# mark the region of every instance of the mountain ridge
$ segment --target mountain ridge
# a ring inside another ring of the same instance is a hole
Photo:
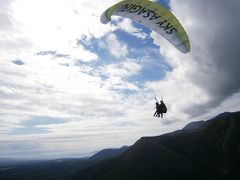
[[[183,129],[177,132],[168,133],[160,136],[150,137],[143,137],[141,138],[125,152],[119,157],[114,160],[96,164],[84,170],[80,171],[76,174],[75,179],[84,179],[88,180],[95,179],[103,180],[112,179],[125,179],[123,180],[133,179],[178,179],[234,179],[240,175],[239,171],[240,163],[240,112],[233,113],[223,113],[210,120],[203,123],[204,125],[196,129],[192,132]]]
[[[148,137],[143,137],[138,140],[131,146],[126,146],[116,149],[105,149],[98,152],[89,158],[73,159],[69,158],[44,161],[37,161],[29,163],[5,166],[0,166],[0,179],[9,180],[15,179],[28,180],[34,179],[37,180],[53,180],[57,179],[62,180],[130,180],[134,179],[143,180],[153,180],[157,179],[172,180],[234,180],[240,178],[240,112],[228,113],[220,114],[213,118],[207,121],[193,122],[188,124],[180,130],[158,136]]]

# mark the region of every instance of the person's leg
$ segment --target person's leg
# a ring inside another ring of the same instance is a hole
[[[156,117],[157,113],[157,111],[156,111],[153,116],[154,117]]]

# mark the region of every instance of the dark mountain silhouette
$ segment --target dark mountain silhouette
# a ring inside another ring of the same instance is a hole
[[[7,180],[17,179],[18,180],[102,180],[156,180],[160,179],[167,180],[234,180],[239,179],[240,175],[240,111],[233,113],[223,113],[208,121],[204,121],[194,122],[187,125],[181,130],[155,137],[143,137],[130,147],[123,147],[119,149],[108,149],[100,151],[90,158],[76,159],[63,159],[44,161],[40,161],[22,162],[6,164],[0,164],[0,179]],[[2,159],[3,162],[8,159]]]
[[[123,154],[119,157],[111,160],[106,160],[102,162],[95,164],[87,169],[81,170],[75,175],[74,179],[87,180],[110,180],[130,180],[134,179],[143,180],[147,179],[150,180],[160,179],[169,180],[211,180],[231,179],[234,180],[240,178],[240,112],[234,113],[225,113],[218,116],[209,121],[193,123],[185,127],[185,129],[155,137],[144,137],[139,140]],[[189,127],[193,127],[194,131],[189,131]]]

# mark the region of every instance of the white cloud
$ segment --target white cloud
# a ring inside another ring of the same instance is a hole
[[[105,82],[104,85],[111,89],[132,90],[139,90],[139,88],[135,84],[128,81],[127,78],[134,75],[138,75],[138,74],[142,69],[142,65],[134,60],[132,59],[127,59],[119,63],[110,64],[102,67],[100,70],[103,75],[107,76],[107,79],[103,82]]]
[[[108,50],[114,57],[118,58],[125,57],[128,53],[128,49],[127,45],[118,40],[118,39],[116,35],[111,33],[112,34],[108,34],[103,40],[99,41],[99,46],[103,49]]]
[[[122,77],[122,78],[130,76],[135,75],[142,69],[142,66],[138,63],[132,59],[127,59],[122,62],[108,65],[104,67],[102,71],[106,74],[110,76],[115,76]]]
[[[69,1],[61,0],[55,0],[49,1],[45,0],[41,1],[33,0],[14,0],[7,3],[2,2],[3,6],[1,6],[2,17],[0,33],[1,40],[0,47],[3,52],[0,54],[8,54],[4,56],[9,57],[9,53],[19,56],[19,54],[28,54],[29,50],[33,53],[40,50],[51,50],[62,51],[64,50],[71,54],[76,54],[75,51],[77,51],[75,46],[76,40],[84,36],[90,38],[94,37],[99,38],[103,36],[112,29],[110,25],[105,25],[101,24],[99,18],[104,9],[114,3],[116,1],[108,1],[103,3],[98,1],[79,1],[73,0]],[[84,53],[84,49],[82,48],[78,51]]]
[[[130,34],[140,39],[146,39],[147,35],[147,34],[141,31],[140,29],[136,28],[132,25],[132,21],[130,19],[124,18],[119,24],[118,22],[118,27],[122,30],[129,33]]]

